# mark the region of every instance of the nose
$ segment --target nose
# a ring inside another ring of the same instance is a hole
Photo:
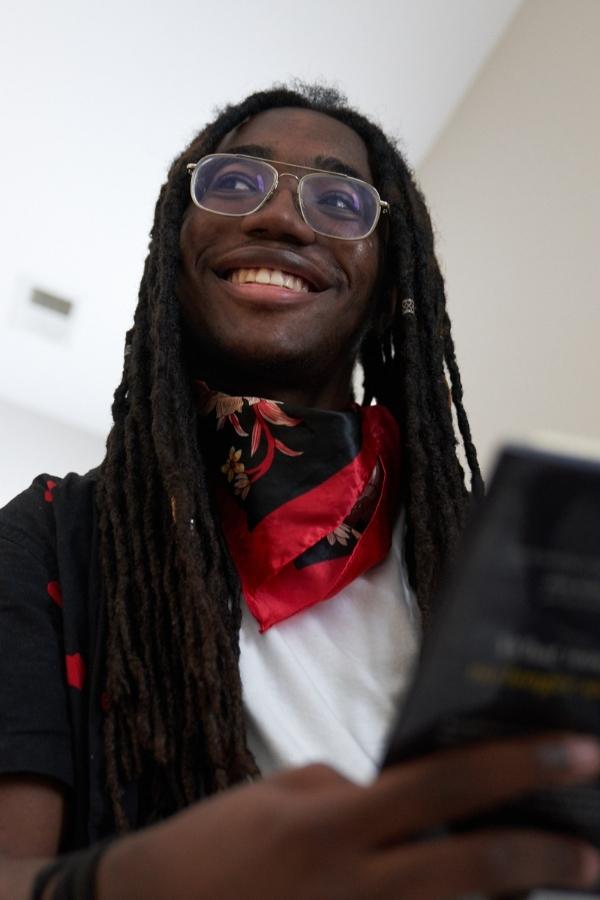
[[[297,193],[298,177],[290,173],[283,173],[279,176],[278,187],[260,209],[245,216],[242,220],[242,229],[245,233],[272,237],[306,245],[314,242],[316,238],[314,230],[304,221],[299,208]]]

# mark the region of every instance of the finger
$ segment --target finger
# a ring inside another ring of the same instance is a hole
[[[328,765],[320,763],[313,763],[303,767],[283,770],[269,776],[263,783],[305,792],[353,788],[354,784],[336,770]]]
[[[346,819],[375,841],[384,842],[412,835],[447,822],[456,821],[508,801],[523,793],[543,788],[590,780],[600,772],[600,744],[591,737],[553,733],[540,736],[490,742],[439,752],[386,770],[374,784],[348,799],[357,809]]]
[[[371,859],[365,880],[372,892],[369,896],[380,898],[396,898],[401,895],[401,886],[410,885],[410,900],[444,900],[474,893],[496,896],[518,891],[526,891],[537,888],[557,888],[588,889],[596,885],[600,877],[600,855],[592,846],[576,840],[543,832],[498,829],[451,837],[435,841],[420,843],[380,852]]]

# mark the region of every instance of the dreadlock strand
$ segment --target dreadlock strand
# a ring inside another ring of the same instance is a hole
[[[448,370],[451,380],[451,387],[452,399],[456,410],[459,427],[471,475],[471,487],[475,497],[481,497],[483,493],[483,484],[475,447],[472,441],[470,427],[463,403],[463,392],[461,378],[456,359],[449,318],[446,313],[444,321],[444,338],[446,350],[446,358]]]

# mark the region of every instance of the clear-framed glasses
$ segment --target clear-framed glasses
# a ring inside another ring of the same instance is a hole
[[[287,175],[296,179],[298,207],[304,220],[317,234],[344,240],[359,240],[367,237],[375,230],[381,214],[389,212],[389,205],[381,199],[377,189],[361,179],[325,170],[313,169],[301,177],[292,172],[276,170],[275,165],[304,170],[308,167],[240,154],[214,153],[186,166],[192,178],[190,187],[192,200],[199,208],[225,216],[244,216],[258,211],[276,191],[281,177]]]

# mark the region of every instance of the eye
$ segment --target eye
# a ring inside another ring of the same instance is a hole
[[[356,197],[345,192],[339,191],[330,191],[319,196],[319,204],[337,209],[356,213],[359,212],[359,205]]]
[[[229,172],[220,175],[214,179],[210,187],[211,190],[238,193],[256,191],[263,191],[264,189],[261,176],[256,176],[252,177],[243,173],[233,172]]]
[[[359,193],[348,183],[336,178],[319,180],[315,179],[308,184],[310,191],[310,203],[319,210],[321,214],[330,218],[345,219],[355,219],[362,215],[363,208],[362,199]]]

